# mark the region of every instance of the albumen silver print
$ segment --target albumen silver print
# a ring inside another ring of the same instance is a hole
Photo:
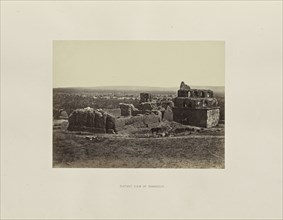
[[[108,168],[216,168],[220,169],[225,167],[224,133],[225,127],[224,115],[225,111],[224,74],[224,41],[53,41],[54,72],[53,105],[53,167]]]

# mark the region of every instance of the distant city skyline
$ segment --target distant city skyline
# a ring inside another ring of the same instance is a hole
[[[185,81],[188,85],[195,86],[224,86],[225,79],[224,75],[225,67],[225,46],[224,41],[53,41],[53,87],[90,87],[113,86],[130,86],[161,87],[178,87],[181,81]]]

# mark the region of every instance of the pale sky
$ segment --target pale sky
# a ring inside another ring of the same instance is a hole
[[[142,86],[165,87],[178,87],[181,81],[185,81],[188,85],[205,86],[224,86],[225,54],[225,45],[224,41],[53,41],[53,87],[84,87],[107,86]]]

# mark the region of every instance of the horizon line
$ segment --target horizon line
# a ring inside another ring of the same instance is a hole
[[[102,86],[62,86],[52,87],[55,88],[94,88],[111,87],[138,87],[155,88],[179,88],[179,86],[148,86],[138,85],[140,86],[134,85],[106,85]],[[223,85],[188,85],[191,87],[226,87]]]

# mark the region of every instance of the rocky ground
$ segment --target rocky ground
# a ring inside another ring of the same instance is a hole
[[[209,129],[203,129],[195,127],[181,125],[174,122],[162,122],[161,127],[168,127],[170,132],[165,132],[152,133],[149,128],[138,129],[129,125],[122,131],[117,134],[96,134],[85,132],[67,131],[68,120],[54,120],[53,125],[53,167],[68,167],[109,168],[224,168],[225,165],[224,160],[225,155],[224,146],[224,124],[219,124],[217,127]]]

